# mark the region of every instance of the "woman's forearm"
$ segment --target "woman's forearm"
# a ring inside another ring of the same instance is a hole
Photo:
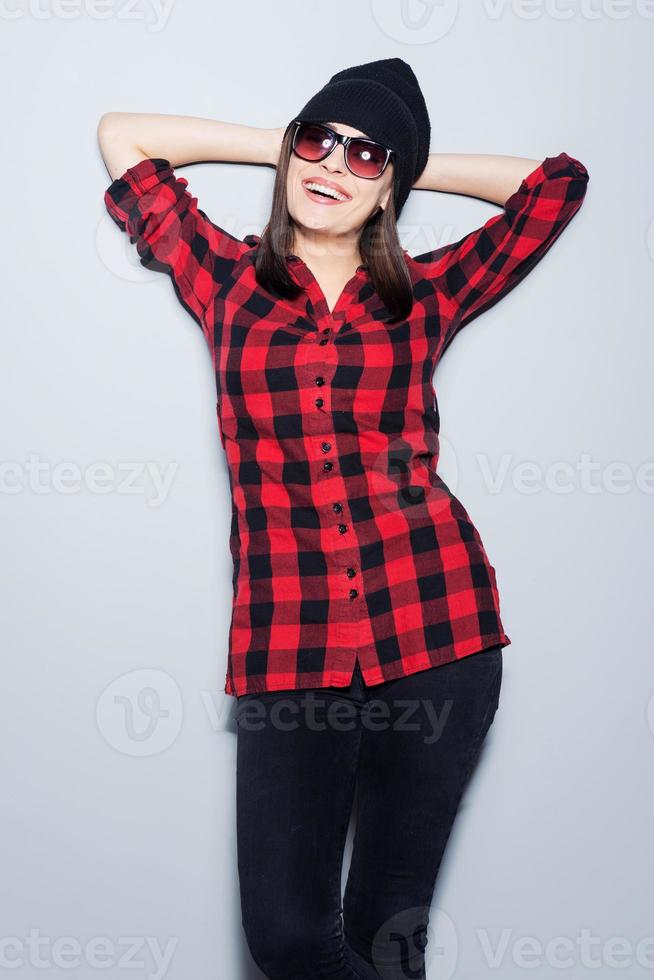
[[[173,167],[200,161],[215,161],[276,164],[282,135],[282,130],[256,127],[199,117],[162,114],[151,114],[124,112],[107,112],[101,118],[97,127],[98,140],[104,161],[112,179],[122,175],[127,168],[146,158],[155,157],[168,160]]]
[[[523,180],[543,161],[503,155],[431,153],[421,176],[413,186],[417,189],[433,190],[474,196],[503,206],[511,194],[517,190]]]

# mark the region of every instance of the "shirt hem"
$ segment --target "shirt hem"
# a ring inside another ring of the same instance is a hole
[[[359,662],[364,683],[370,687],[424,670],[456,661],[496,646],[505,647],[510,645],[512,641],[506,632],[501,631],[487,635],[482,639],[461,641],[432,651],[425,651],[406,660],[366,667]],[[321,684],[317,685],[313,679],[305,680],[300,674],[293,687],[289,687],[287,680],[276,683],[274,678],[262,676],[233,679],[228,672],[224,688],[224,694],[237,698],[246,694],[258,694],[285,690],[293,691],[331,687],[349,687],[352,681],[352,671],[334,669],[325,673]]]

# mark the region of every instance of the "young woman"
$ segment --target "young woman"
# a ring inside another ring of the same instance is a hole
[[[589,175],[582,163],[565,153],[539,160],[504,156],[430,154],[430,120],[415,74],[401,59],[388,59],[339,71],[282,130],[177,116],[108,113],[99,121],[99,141],[112,182],[104,196],[110,215],[133,239],[144,264],[170,275],[178,297],[204,333],[215,367],[219,434],[228,462],[232,501],[233,604],[225,692],[237,698],[237,846],[243,926],[253,958],[271,980],[425,978],[427,927],[436,877],[462,794],[498,707],[504,647],[511,642],[501,622],[495,571],[469,515],[437,473],[439,416],[431,375],[457,331],[511,290],[539,261],[582,204]],[[234,237],[209,219],[173,168],[202,159],[262,163],[277,167],[270,217],[261,236]],[[475,195],[497,204],[502,211],[456,242],[412,258],[399,244],[396,220],[412,187]],[[346,889],[341,900],[341,861],[356,792],[356,829]]]

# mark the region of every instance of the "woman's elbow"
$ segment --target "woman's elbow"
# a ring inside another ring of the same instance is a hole
[[[100,118],[97,125],[97,135],[100,146],[106,145],[111,141],[119,138],[121,129],[120,125],[121,113],[109,111],[104,113]]]
[[[113,179],[123,174],[125,170],[147,156],[134,142],[128,130],[128,123],[124,113],[111,111],[103,114],[100,118],[97,125],[97,139],[103,159],[108,171]]]

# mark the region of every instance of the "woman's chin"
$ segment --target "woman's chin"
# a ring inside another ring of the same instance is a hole
[[[333,227],[333,223],[325,215],[320,213],[317,209],[303,209],[298,218],[297,223],[304,228],[315,231],[327,231]]]
[[[316,209],[302,209],[299,213],[291,215],[295,224],[306,231],[335,235],[342,234],[348,230],[342,227],[341,223],[335,220],[328,215],[316,213]]]

